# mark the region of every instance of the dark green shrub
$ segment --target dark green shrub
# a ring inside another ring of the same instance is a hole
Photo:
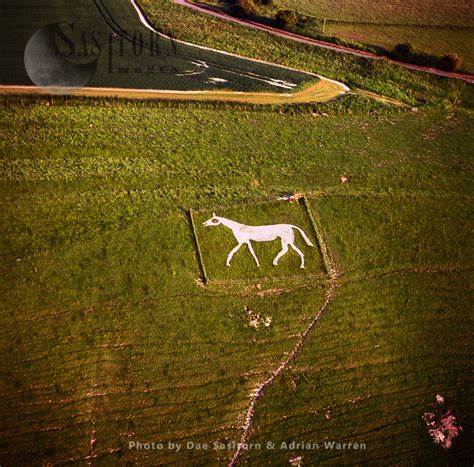
[[[437,61],[436,66],[438,69],[449,72],[455,72],[461,67],[462,63],[462,59],[457,54],[449,53],[444,55]]]
[[[401,61],[408,62],[412,61],[414,55],[414,51],[413,47],[411,43],[405,42],[407,43],[400,43],[395,46],[393,53],[393,59]]]
[[[413,54],[411,62],[417,65],[431,68],[434,67],[437,61],[437,57],[434,55],[423,52],[418,52],[418,53]]]
[[[279,10],[275,17],[278,25],[282,28],[286,29],[290,29],[295,27],[298,21],[297,13],[291,10]]]
[[[242,16],[250,16],[258,14],[259,10],[258,6],[257,5],[254,1],[255,0],[237,0],[235,4],[236,13]]]

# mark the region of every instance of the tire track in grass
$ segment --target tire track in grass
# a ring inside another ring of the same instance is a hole
[[[297,104],[327,102],[348,93],[345,88],[327,79],[320,77],[320,81],[304,89],[285,93],[255,92],[227,91],[184,91],[149,89],[91,87],[87,87],[68,92],[68,95],[83,97],[98,97],[132,99],[188,101],[234,102],[238,103],[270,105],[275,104]],[[34,86],[12,85],[0,85],[0,94],[9,95],[52,95],[49,90]]]

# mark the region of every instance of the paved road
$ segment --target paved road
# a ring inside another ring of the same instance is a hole
[[[178,4],[210,15],[216,17],[256,29],[268,32],[275,35],[293,40],[310,45],[331,50],[338,52],[371,59],[385,61],[405,68],[428,73],[440,76],[462,80],[474,85],[474,76],[455,73],[446,72],[436,69],[415,65],[397,61],[368,52],[356,50],[341,46],[324,42],[268,26],[246,19],[231,16],[214,7],[200,5],[193,3],[188,0],[173,0]]]

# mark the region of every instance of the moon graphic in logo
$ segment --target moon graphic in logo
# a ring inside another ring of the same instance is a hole
[[[98,57],[87,63],[74,63],[58,50],[57,42],[57,34],[59,30],[59,24],[55,23],[42,28],[35,32],[28,41],[24,54],[24,62],[26,71],[30,79],[35,85],[55,94],[66,94],[83,87],[87,85],[94,75],[97,68]]]

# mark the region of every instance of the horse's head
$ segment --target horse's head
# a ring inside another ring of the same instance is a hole
[[[221,218],[215,215],[217,214],[213,213],[213,217],[203,223],[203,225],[207,227],[216,226],[220,225],[222,222],[221,223]]]

